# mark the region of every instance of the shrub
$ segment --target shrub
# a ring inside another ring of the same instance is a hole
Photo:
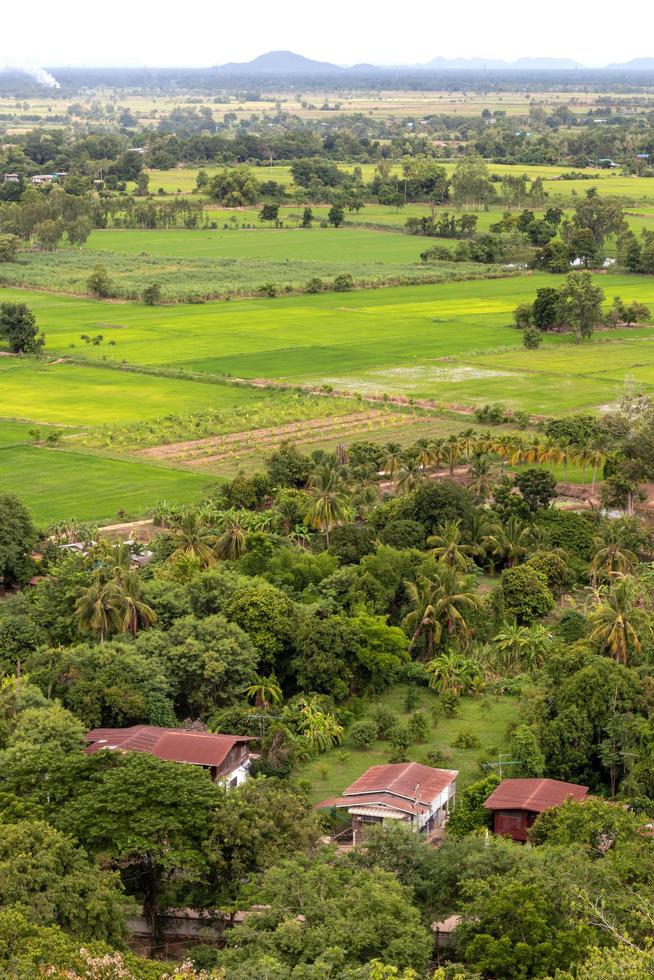
[[[555,605],[555,601],[544,574],[526,564],[519,566],[505,569],[502,573],[501,584],[500,588],[505,610],[508,615],[515,618],[519,625],[529,625],[536,620],[545,616]]]
[[[375,723],[377,728],[378,738],[387,739],[391,737],[398,727],[398,723],[396,715],[388,708],[384,704],[375,705],[370,713],[371,718]]]
[[[474,734],[468,730],[464,729],[458,733],[452,744],[454,748],[469,749],[476,749],[481,747],[480,739]]]
[[[424,664],[420,662],[416,661],[405,664],[401,671],[401,678],[407,683],[422,686],[427,686],[429,682],[430,676]]]
[[[272,298],[276,297],[278,293],[278,289],[275,283],[267,282],[262,284],[258,287],[257,291],[259,295],[267,297]]]
[[[334,291],[339,292],[352,290],[354,284],[353,276],[349,273],[342,273],[337,276],[334,281]]]
[[[550,551],[539,551],[532,555],[525,564],[543,574],[552,593],[560,595],[571,587],[574,582],[574,577],[565,561],[560,554]]]
[[[430,732],[430,725],[426,713],[422,710],[414,712],[410,717],[407,724],[407,731],[412,742],[422,742],[427,738]]]
[[[418,691],[412,686],[408,686],[406,691],[405,700],[405,709],[408,713],[414,711],[418,704]]]
[[[589,624],[587,618],[577,610],[573,609],[569,609],[562,614],[557,627],[557,633],[566,644],[571,644],[586,637],[589,631]]]
[[[144,289],[143,294],[143,301],[145,305],[153,306],[159,304],[162,299],[162,295],[161,284],[157,282],[153,282]]]
[[[373,719],[369,718],[356,723],[350,728],[348,733],[350,741],[356,746],[360,748],[366,748],[372,745],[377,739],[377,725]]]
[[[523,340],[524,347],[530,350],[538,349],[541,345],[543,340],[542,335],[537,328],[530,326],[524,329]]]
[[[507,415],[505,407],[500,404],[487,405],[476,407],[474,414],[476,419],[480,424],[497,425],[502,424],[506,419]]]
[[[458,698],[453,692],[444,692],[441,697],[441,702],[445,716],[449,718],[455,718],[459,716],[458,703]]]
[[[325,287],[323,280],[317,277],[312,277],[307,283],[305,289],[305,293],[310,294],[315,294],[323,291]]]
[[[438,768],[448,768],[451,762],[451,754],[442,748],[436,748],[428,751],[425,755],[425,764]]]
[[[425,545],[425,529],[419,522],[409,519],[397,519],[389,522],[380,532],[379,539],[382,543],[398,549],[414,548],[423,549]]]
[[[389,758],[389,762],[396,763],[407,761],[407,752],[411,742],[411,738],[408,729],[402,726],[397,726],[390,739],[391,745],[391,752]]]

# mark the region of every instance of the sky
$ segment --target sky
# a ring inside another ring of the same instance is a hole
[[[208,66],[231,61],[245,61],[272,49],[292,50],[312,58],[339,63],[406,64],[424,62],[438,56],[516,59],[520,57],[565,57],[593,66],[654,54],[654,16],[651,0],[632,0],[623,18],[613,0],[596,0],[591,6],[563,0],[552,0],[541,6],[518,0],[466,0],[461,6],[436,0],[413,0],[405,7],[396,0],[332,0],[324,6],[304,0],[250,0],[244,5],[217,0],[193,0],[188,8],[168,0],[113,0],[108,4],[93,5],[86,0],[30,0],[28,16],[21,3],[7,3],[0,22],[0,67],[81,65],[90,66]]]

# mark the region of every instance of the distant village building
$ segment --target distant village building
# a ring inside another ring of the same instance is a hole
[[[315,805],[320,809],[337,808],[346,809],[351,818],[352,841],[354,845],[361,842],[367,829],[372,825],[399,821],[410,825],[413,829],[428,832],[444,826],[455,799],[457,771],[437,769],[414,762],[374,766],[370,768],[344,791],[343,796],[327,799]]]
[[[535,821],[539,814],[562,804],[568,799],[581,800],[585,798],[588,792],[588,787],[552,779],[535,778],[504,779],[485,801],[484,807],[493,811],[493,829],[496,834],[511,837],[514,841],[526,842],[528,838],[528,831]]]
[[[146,725],[138,725],[125,728],[100,728],[89,731],[85,736],[88,746],[84,752],[91,754],[102,749],[124,752],[139,752],[155,756],[162,760],[200,766],[210,771],[212,780],[222,783],[231,788],[242,784],[247,778],[251,760],[249,748],[250,737],[157,727]]]
[[[20,183],[20,175],[13,173],[4,173],[3,176],[3,181],[9,183]]]

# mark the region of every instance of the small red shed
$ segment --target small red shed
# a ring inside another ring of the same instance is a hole
[[[526,842],[528,838],[528,831],[540,813],[562,804],[568,799],[583,800],[588,792],[588,787],[552,779],[538,778],[527,778],[523,779],[504,779],[483,804],[486,808],[493,811],[493,829],[496,834],[511,837],[514,841]]]

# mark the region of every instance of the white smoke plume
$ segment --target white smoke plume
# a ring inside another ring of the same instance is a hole
[[[59,82],[47,71],[43,68],[30,66],[23,66],[19,69],[34,79],[40,84],[49,88],[59,88],[60,86]]]

